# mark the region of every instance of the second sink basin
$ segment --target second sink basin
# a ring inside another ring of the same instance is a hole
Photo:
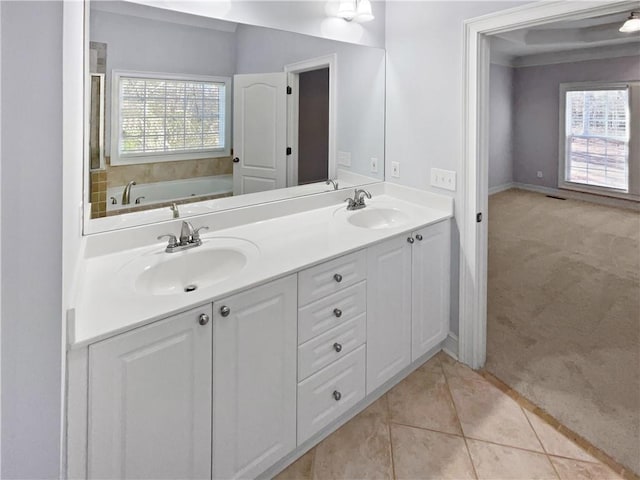
[[[344,207],[335,212],[336,215],[344,215],[347,222],[357,227],[372,229],[383,229],[399,227],[404,224],[409,220],[409,216],[405,213],[397,209],[389,207],[382,207],[370,205],[360,210],[352,211],[347,211]]]
[[[247,265],[251,257],[257,253],[257,247],[252,243],[242,239],[216,238],[204,241],[202,246],[176,253],[155,252],[141,257],[132,261],[121,270],[120,274],[127,283],[138,293],[149,295],[164,295],[187,294],[219,283],[241,272]]]

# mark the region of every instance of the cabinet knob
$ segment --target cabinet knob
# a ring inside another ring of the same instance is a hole
[[[198,323],[203,326],[207,324],[209,322],[210,318],[207,314],[203,313],[201,314],[200,314],[198,319]]]
[[[231,310],[230,309],[228,306],[223,306],[220,308],[220,312],[221,316],[226,317],[229,315]]]
[[[418,241],[422,241],[423,240],[423,236],[421,234],[417,234],[415,237]]]
[[[233,163],[239,163],[240,159],[238,157],[234,157],[233,159]]]
[[[341,344],[336,342],[333,345],[334,350],[339,353],[340,352],[341,352],[343,347],[342,346]]]
[[[409,244],[413,244],[415,240],[414,239],[413,237],[409,237],[408,236],[407,241]]]
[[[343,278],[341,274],[337,274],[337,272],[333,277],[335,281],[339,283],[341,282]]]
[[[333,311],[334,315],[338,318],[340,318],[342,316],[342,312],[339,308],[335,308]]]
[[[339,391],[335,390],[333,393],[333,396],[336,401],[339,401],[341,399],[342,395]]]

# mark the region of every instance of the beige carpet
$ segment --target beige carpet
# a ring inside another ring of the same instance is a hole
[[[487,358],[486,369],[622,464],[640,474],[640,213],[577,201],[552,199],[540,194],[519,190],[510,190],[489,197],[489,261]]]

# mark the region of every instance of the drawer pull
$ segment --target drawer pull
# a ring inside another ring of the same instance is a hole
[[[339,353],[340,352],[342,351],[342,345],[336,342],[333,345],[334,350]]]
[[[199,319],[198,320],[199,324],[203,326],[207,324],[208,323],[210,319],[208,315],[204,313],[199,315]]]
[[[336,389],[333,393],[333,396],[336,401],[338,401],[342,398],[342,394],[338,391]]]
[[[340,318],[342,316],[342,312],[339,308],[335,308],[333,311],[334,315],[338,318]]]
[[[415,240],[414,239],[413,237],[408,237],[407,240],[408,243],[413,244]]]
[[[423,236],[421,234],[417,234],[415,238],[419,241],[422,241],[423,240]]]
[[[341,274],[337,274],[336,272],[333,277],[336,282],[339,283],[341,282],[343,278]]]
[[[222,306],[220,309],[220,313],[223,317],[227,317],[230,313],[230,308],[227,306]]]

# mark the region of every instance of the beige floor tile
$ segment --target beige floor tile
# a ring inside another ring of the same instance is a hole
[[[546,455],[488,443],[474,440],[467,440],[469,451],[479,479],[496,480],[542,480],[558,478],[549,460]]]
[[[447,433],[462,434],[460,427],[442,369],[438,360],[434,358],[429,361],[418,369],[392,389],[387,395],[389,401],[390,417],[392,422],[435,430]]]
[[[551,457],[551,460],[560,476],[561,480],[621,480],[621,477],[616,474],[604,465],[600,464],[589,463],[563,458]]]
[[[573,442],[532,412],[524,410],[545,450],[548,454],[595,463],[598,461]]]
[[[471,438],[488,441],[510,446],[543,452],[542,447],[521,408],[517,403],[478,374],[460,363],[449,361],[442,362],[458,416],[465,436]]]
[[[391,433],[395,473],[398,480],[407,479],[437,479],[441,480],[450,479],[460,480],[467,479],[476,479],[464,439],[462,437],[409,427],[391,424]]]
[[[288,467],[274,478],[274,480],[313,480],[313,465],[315,450],[312,449]]]
[[[320,443],[316,448],[314,466],[314,478],[323,480],[334,479],[389,479],[393,478],[389,432],[387,400],[384,396]]]

